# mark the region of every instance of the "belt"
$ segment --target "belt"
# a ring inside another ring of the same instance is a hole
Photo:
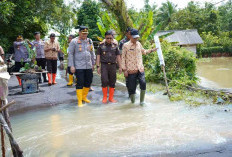
[[[101,62],[101,63],[110,65],[117,64],[115,63],[105,62]]]

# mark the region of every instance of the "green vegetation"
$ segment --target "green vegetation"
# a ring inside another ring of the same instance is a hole
[[[0,2],[0,45],[4,48],[5,52],[6,52],[16,39],[18,34],[22,34],[24,38],[32,40],[34,37],[34,32],[40,31],[42,39],[46,35],[49,29],[52,28],[59,32],[61,35],[63,34],[67,35],[72,28],[75,24],[75,18],[72,13],[76,11],[70,7],[65,5],[62,0],[39,0],[41,1],[33,0],[4,0]]]

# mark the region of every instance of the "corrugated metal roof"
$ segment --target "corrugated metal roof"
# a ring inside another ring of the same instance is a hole
[[[193,30],[177,30],[161,31],[157,32],[156,36],[157,35],[160,36],[173,32],[175,33],[165,38],[167,41],[171,42],[175,42],[179,43],[176,45],[189,45],[202,44],[203,42],[202,38],[201,38],[196,29],[191,29]]]

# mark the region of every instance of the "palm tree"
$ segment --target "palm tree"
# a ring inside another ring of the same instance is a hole
[[[171,22],[171,18],[174,13],[177,12],[177,5],[173,3],[168,0],[167,2],[163,3],[162,4],[162,5],[159,10],[158,16],[158,20],[159,22],[163,22],[163,28],[164,28]]]

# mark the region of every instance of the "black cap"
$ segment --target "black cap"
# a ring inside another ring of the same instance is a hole
[[[34,35],[40,34],[40,32],[35,32]]]
[[[130,32],[132,37],[135,38],[141,37],[139,35],[139,31],[136,29],[131,29]]]
[[[86,26],[80,26],[79,31],[80,32],[84,33],[88,33],[88,27]]]
[[[50,34],[50,39],[51,37],[55,37],[57,36],[53,33]]]
[[[75,38],[75,35],[71,34],[68,36],[72,38],[72,39]]]
[[[131,31],[132,28],[128,27],[127,27],[126,32],[127,34],[130,30]]]

